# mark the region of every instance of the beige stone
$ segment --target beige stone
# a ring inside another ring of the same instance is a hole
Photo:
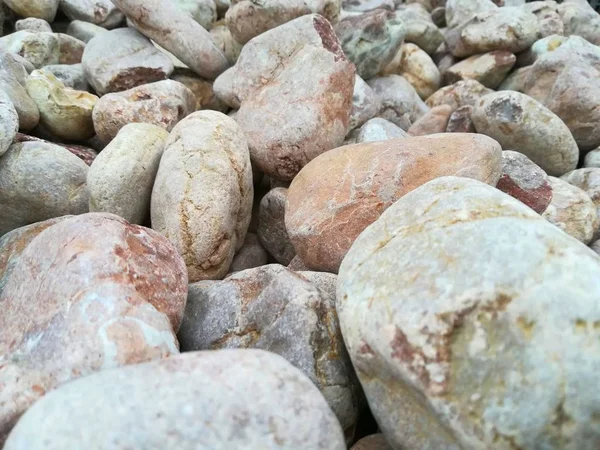
[[[60,0],[61,9],[69,19],[87,22],[96,25],[109,29],[115,28],[124,21],[124,15],[111,0]]]
[[[214,92],[212,82],[202,79],[192,71],[188,69],[176,68],[170,79],[181,83],[190,89],[196,98],[196,110],[208,109],[223,112],[227,112],[228,108],[226,104],[219,99]]]
[[[422,136],[430,134],[443,133],[446,131],[449,119],[453,111],[451,105],[441,105],[433,108],[427,113],[414,123],[411,126],[407,132],[409,136]]]
[[[498,87],[515,64],[516,60],[515,55],[509,52],[501,50],[497,50],[492,52],[472,56],[450,67],[445,73],[445,78],[448,83],[454,83],[461,80],[470,79],[476,80],[488,88],[494,89]]]
[[[264,196],[261,200],[259,209],[257,234],[260,241],[264,247],[277,262],[283,265],[288,265],[294,257],[296,253],[287,233],[285,225],[285,206],[288,188],[278,187],[270,190]]]
[[[45,20],[48,22],[53,22],[59,6],[59,0],[4,0],[4,3],[18,15],[22,17],[33,17]]]

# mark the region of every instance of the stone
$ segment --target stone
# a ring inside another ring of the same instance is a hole
[[[380,433],[376,434],[370,435],[361,439],[352,446],[350,450],[394,450],[389,445],[383,434]]]
[[[495,186],[501,174],[501,147],[494,140],[482,135],[451,133],[408,138],[348,146],[329,151],[307,165],[293,181],[288,191],[285,220],[286,228],[297,253],[308,269],[336,273],[344,256],[360,233],[380,216],[390,205],[415,188],[436,177],[454,175],[473,178]]]
[[[94,127],[99,138],[106,143],[111,141],[122,127],[129,123],[148,123],[160,126],[168,131],[172,130],[177,123],[189,114],[195,111],[196,99],[191,91],[181,83],[171,80],[163,80],[158,82],[141,85],[128,90],[104,95],[97,103],[93,111]]]
[[[33,17],[29,17],[24,19],[18,20],[15,24],[15,31],[20,31],[25,30],[33,32],[48,32],[53,33],[52,29],[50,25],[46,20]]]
[[[435,25],[439,28],[444,28],[447,26],[446,19],[446,8],[444,7],[436,7],[431,13],[431,18]]]
[[[0,210],[4,211],[0,219],[0,236],[16,228],[33,223],[69,214],[81,214],[86,212],[89,194],[86,187],[87,165],[63,147],[47,143],[35,142],[14,143],[4,155],[0,157]]]
[[[509,52],[501,50],[497,50],[492,52],[472,56],[459,62],[448,69],[445,73],[445,78],[448,84],[456,83],[461,80],[470,79],[476,80],[488,88],[494,89],[498,87],[515,64],[516,60],[515,55]]]
[[[268,262],[268,253],[262,246],[256,234],[252,233],[247,233],[242,246],[236,253],[233,259],[229,270],[233,273],[266,265]]]
[[[60,0],[61,9],[68,18],[73,21],[82,21],[108,29],[114,28],[120,25],[124,20],[124,15],[111,0]]]
[[[59,63],[60,55],[60,46],[58,37],[54,33],[40,32],[34,32],[23,30],[8,35],[0,38],[0,50],[11,52],[23,57],[36,68],[40,68],[47,65]]]
[[[59,57],[59,64],[77,64],[81,63],[83,54],[86,44],[86,43],[67,34],[61,33],[55,33],[59,41],[60,56]]]
[[[52,65],[46,66],[42,69],[39,69],[43,72],[49,72],[64,84],[65,87],[80,91],[87,91],[91,89],[86,79],[82,64],[60,64],[58,65]]]
[[[473,19],[474,16],[479,13],[495,12],[498,7],[489,0],[447,0],[445,5],[446,13],[446,20],[448,28],[456,28]]]
[[[600,240],[597,240],[589,244],[590,249],[594,251],[596,254],[600,255]]]
[[[439,69],[428,54],[416,45],[411,43],[404,43],[398,50],[391,62],[382,70],[381,74],[386,75],[395,74],[403,76],[412,85],[423,100],[427,98],[441,87],[441,75]]]
[[[559,176],[576,168],[579,156],[577,145],[566,125],[551,111],[529,96],[521,93],[510,91],[501,91],[483,96],[474,107],[472,117],[476,130],[491,137],[500,143],[504,149],[510,149],[523,153],[550,175]]]
[[[346,134],[351,111],[355,77],[354,66],[346,59],[330,24],[320,15],[306,15],[261,34],[245,45],[235,66],[223,73],[214,83],[215,94],[233,108],[239,108],[235,119],[246,135],[253,162],[259,170],[272,178],[289,182],[305,164],[320,154],[341,144]]]
[[[296,255],[290,262],[287,267],[290,270],[298,272],[299,271],[307,271],[309,270],[303,263],[298,255]],[[312,272],[310,273],[314,273],[316,272]]]
[[[564,35],[564,23],[558,11],[558,4],[554,1],[532,1],[534,2],[525,3],[521,8],[533,13],[537,17],[540,30],[537,38],[543,38],[552,35]]]
[[[32,17],[42,19],[48,22],[53,22],[57,12],[59,4],[59,0],[4,0],[4,3],[13,11],[18,15],[25,18]]]
[[[592,168],[599,167],[600,169],[600,148],[599,148],[592,150],[585,155],[583,166],[585,168]]]
[[[87,139],[94,135],[94,125],[92,119],[92,111],[98,99],[95,95],[82,91],[78,91],[67,87],[48,70],[36,70],[28,76],[26,87],[28,95],[36,104],[40,113],[40,124],[47,128],[52,134],[61,139],[79,141]]]
[[[411,43],[415,44],[429,54],[433,54],[442,42],[444,42],[444,36],[439,29],[433,22],[429,14],[406,5],[405,7],[400,6],[396,11],[397,17],[404,23],[405,29],[405,42]]]
[[[145,123],[132,123],[124,126],[117,135],[105,148],[94,161],[87,174],[87,184],[90,192],[89,205],[90,212],[102,212],[111,213],[122,217],[130,223],[144,225],[150,217],[150,204],[152,191],[156,175],[169,133],[161,127]]]
[[[212,39],[215,44],[227,59],[230,65],[234,65],[236,63],[241,51],[243,45],[237,42],[233,37],[229,29],[226,25],[218,24],[209,31]]]
[[[176,68],[171,78],[171,79],[183,84],[192,91],[196,100],[196,110],[208,109],[223,112],[227,112],[228,108],[226,104],[219,99],[214,92],[212,82],[202,79],[192,71],[188,69]]]
[[[104,33],[109,30],[100,26],[87,22],[79,20],[74,20],[69,23],[66,33],[86,43],[99,34]]]
[[[577,35],[596,45],[600,45],[600,18],[597,12],[586,2],[566,2],[558,5],[557,9],[564,25],[564,33],[566,36]]]
[[[527,50],[518,55],[517,62],[517,66],[522,67],[534,64],[538,58],[545,54],[555,50],[568,40],[568,37],[560,35],[551,35],[538,40]]]
[[[178,7],[189,15],[206,30],[210,30],[217,19],[217,6],[214,0],[176,0]]]
[[[599,225],[596,208],[595,204],[587,193],[581,189],[559,178],[549,177],[553,191],[553,197],[551,203],[543,214],[543,217],[551,223],[569,235],[585,244],[590,243],[598,229]]]
[[[258,217],[258,221],[257,236],[262,245],[273,258],[279,263],[283,265],[288,265],[294,257],[296,253],[287,233],[285,225],[285,206],[288,188],[278,187],[268,191],[262,198],[260,202]]]
[[[18,114],[9,96],[4,91],[0,90],[0,156],[6,153],[18,131],[19,127],[19,119]]]
[[[342,450],[346,448],[342,431],[335,416],[313,383],[299,370],[279,356],[262,350],[223,350],[181,354],[159,361],[100,372],[68,384],[49,394],[28,411],[8,439],[6,450],[54,450],[79,447],[120,450],[131,448],[162,448],[165,444],[171,448],[188,449],[196,448],[225,449],[260,448],[266,450],[290,449],[323,450]],[[39,417],[48,417],[39,426],[31,425],[39,421]]]
[[[474,106],[482,96],[495,92],[475,80],[463,80],[440,89],[427,99],[426,103],[430,108],[444,104],[448,104],[455,110],[466,105]]]
[[[205,281],[191,285],[183,323],[178,335],[182,351],[215,350],[226,348],[255,348],[277,353],[303,372],[319,389],[336,415],[348,438],[352,437],[357,418],[358,393],[349,359],[346,354],[335,311],[335,292],[321,289],[299,273],[295,273],[279,265],[269,265],[233,274],[224,281]]]
[[[122,91],[146,84],[169,78],[174,69],[173,63],[144,36],[132,28],[120,28],[100,34],[89,41],[86,46],[82,61],[86,77],[96,92],[102,95],[112,92]]]
[[[200,111],[192,114],[175,126],[169,136],[154,184],[151,201],[151,211],[152,227],[171,240],[185,260],[191,282],[208,279],[218,279],[226,276],[235,252],[241,248],[250,220],[253,196],[252,172],[246,139],[241,129],[234,120],[221,113],[213,111]]]
[[[0,435],[5,434],[24,411],[47,392],[68,381],[97,371],[169,356],[178,353],[177,341],[174,333],[179,327],[186,302],[187,280],[183,262],[169,242],[154,231],[130,224],[114,215],[91,213],[61,221],[41,232],[24,250],[6,283],[0,299],[4,309],[0,321],[0,350],[4,363],[0,370],[0,381],[3,386],[0,396]]]
[[[90,166],[97,155],[97,151],[91,148],[79,145],[71,144],[61,144],[48,141],[41,139],[37,137],[26,135],[18,132],[14,139],[14,143],[31,142],[39,142],[47,144],[56,145],[62,147],[80,159],[88,166]]]
[[[380,118],[374,118],[365,123],[360,129],[356,138],[356,143],[362,143],[382,141],[399,138],[404,138],[409,136],[405,131],[390,121]]]
[[[333,27],[347,58],[355,64],[357,73],[362,78],[367,80],[378,74],[393,58],[403,41],[405,34],[404,24],[395,13],[381,9],[376,10],[342,20]]]
[[[451,105],[441,105],[430,109],[427,113],[414,123],[411,126],[407,132],[409,136],[422,136],[430,134],[443,133],[446,131],[449,119],[453,111]]]
[[[377,115],[381,107],[379,99],[374,92],[364,80],[357,75],[356,75],[355,79],[351,114],[349,120],[348,130],[352,130],[359,127]]]
[[[168,0],[113,0],[114,4],[121,10],[139,31],[173,54],[197,74],[208,79],[214,79],[229,66],[228,61],[212,40],[210,34],[190,16],[180,9],[176,3]]]
[[[397,75],[391,75],[383,77],[375,77],[367,81],[369,85],[381,101],[382,107],[378,116],[388,120],[404,130],[408,130],[410,126],[429,111],[427,105],[423,102],[414,88],[404,77]]]
[[[473,106],[469,105],[465,105],[458,108],[451,114],[447,125],[446,132],[457,133],[476,133],[475,127],[471,118]]]
[[[597,295],[600,260],[592,251],[550,225],[528,207],[492,187],[464,178],[444,177],[429,182],[399,200],[359,237],[344,260],[338,277],[337,308],[345,341],[375,418],[392,448],[474,450],[519,448],[527,450],[538,448],[591,450],[600,443],[600,435],[593,418],[600,402],[600,395],[585,388],[596,375],[600,348],[599,331],[592,326],[600,317],[600,305]],[[568,430],[557,416],[569,418]]]
[[[572,185],[577,187],[586,192],[595,204],[599,221],[597,226],[600,226],[600,169],[592,168],[581,168],[569,172],[561,177],[562,180],[567,182]]]
[[[355,12],[364,13],[372,11],[376,9],[383,9],[391,11],[395,11],[395,4],[394,0],[342,0],[342,6],[343,10],[350,12]]]
[[[525,84],[532,66],[525,66],[527,67],[522,67],[515,70],[507,76],[501,84],[497,88],[498,91],[505,90],[520,92],[523,92],[525,88]]]
[[[552,188],[547,174],[524,154],[508,150],[502,151],[502,175],[496,187],[503,192],[520,201],[532,209],[540,215],[546,210],[552,199]]]
[[[17,112],[19,120],[19,128],[24,131],[32,130],[39,122],[39,112],[36,105],[26,92],[26,81],[28,74],[23,65],[10,53],[4,52],[0,50],[0,91],[3,91],[9,97]]]

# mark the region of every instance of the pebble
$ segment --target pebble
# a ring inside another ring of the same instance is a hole
[[[27,30],[33,32],[47,32],[52,33],[52,29],[50,25],[46,20],[33,17],[27,17],[29,18],[22,19],[15,22],[15,31]]]
[[[431,108],[427,113],[414,123],[411,126],[407,132],[409,136],[422,136],[430,134],[442,133],[446,131],[449,119],[453,111],[451,106],[445,104]]]
[[[365,123],[360,129],[356,138],[356,143],[362,143],[384,141],[392,139],[409,137],[408,133],[390,121],[380,118],[374,118]]]
[[[281,187],[277,187],[266,193],[260,202],[258,217],[258,222],[257,235],[262,245],[273,258],[279,263],[288,266],[296,254],[293,246],[289,238],[285,225],[285,207],[288,189]]]
[[[92,1],[86,0],[60,0],[60,5],[61,9],[67,17],[73,21],[81,21],[102,27],[106,29],[111,29],[119,26],[124,20],[125,16],[111,0],[96,0]]]
[[[99,34],[103,33],[107,31],[107,29],[92,23],[87,22],[79,20],[74,20],[70,22],[67,28],[66,33],[86,43]]]
[[[245,237],[244,243],[234,256],[229,271],[232,273],[263,266],[268,264],[269,255],[268,254],[261,244],[256,234],[248,232]]]
[[[452,66],[445,72],[445,79],[450,84],[461,80],[470,79],[476,80],[488,88],[494,89],[498,87],[515,64],[516,60],[515,55],[506,51],[498,50],[491,52],[472,56],[463,60]]]
[[[0,90],[0,157],[7,151],[18,131],[19,127],[19,119],[18,114],[9,96],[4,91]]]
[[[448,121],[446,132],[472,133],[476,132],[471,116],[472,116],[473,106],[469,105],[465,105],[458,108],[452,112]]]
[[[59,6],[59,0],[4,0],[4,3],[13,11],[18,15],[25,18],[32,17],[42,19],[48,22],[53,22]]]
[[[44,66],[52,64],[58,64],[60,59],[60,44],[57,35],[53,33],[43,32],[33,32],[26,30],[21,30],[0,38],[0,50],[14,53],[21,56],[36,68],[41,68]]]

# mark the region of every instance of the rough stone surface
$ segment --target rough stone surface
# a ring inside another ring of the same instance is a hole
[[[186,262],[190,281],[221,278],[226,275],[236,250],[241,248],[250,220],[253,196],[252,172],[246,140],[242,131],[235,121],[224,114],[212,111],[201,111],[192,114],[175,126],[168,139],[155,181],[151,201],[151,211],[152,227],[172,241]]]
[[[600,18],[598,14],[586,1],[582,2],[568,2],[558,5],[557,9],[564,26],[564,34],[567,36],[575,35],[580,36],[595,45],[600,45]]]
[[[387,120],[380,118],[374,118],[365,123],[360,129],[356,138],[356,143],[362,143],[382,141],[399,138],[409,137],[407,133],[395,124]]]
[[[493,90],[487,88],[476,80],[463,80],[448,86],[443,87],[427,99],[426,104],[430,107],[439,106],[443,104],[448,104],[454,109],[467,105],[474,106],[482,96],[493,93]]]
[[[58,9],[59,4],[59,0],[4,0],[4,3],[13,11],[18,15],[22,17],[33,17],[41,19],[51,23],[54,19]]]
[[[458,108],[451,114],[447,125],[446,132],[472,133],[476,133],[475,127],[471,118],[473,106],[469,105],[465,105]]]
[[[261,200],[259,209],[257,235],[262,245],[277,262],[283,265],[288,265],[294,257],[296,253],[287,233],[285,226],[285,205],[287,197],[287,188],[278,187],[270,190]]]
[[[453,111],[451,105],[441,105],[433,108],[418,120],[412,124],[408,131],[408,136],[421,136],[425,135],[445,132],[446,130],[449,119]]]
[[[414,8],[409,5],[404,6],[400,5],[396,12],[397,17],[402,20],[405,26],[405,41],[416,44],[422,49],[429,54],[433,54],[442,42],[444,42],[444,36],[431,19],[430,15],[425,11]]]
[[[59,146],[64,148],[77,157],[83,161],[86,165],[90,166],[97,155],[97,151],[91,148],[79,145],[73,144],[62,144],[56,143],[32,136],[21,133],[17,133],[14,140],[14,143],[31,142],[37,142]]]
[[[190,89],[196,99],[196,110],[208,109],[223,112],[227,112],[228,108],[226,104],[219,99],[214,92],[212,82],[202,79],[191,70],[178,68],[176,69],[171,77],[173,80],[181,83]]]
[[[121,24],[124,20],[124,15],[111,0],[60,0],[61,5],[61,9],[69,19],[86,22],[109,29],[114,28]]]
[[[86,43],[99,34],[103,33],[107,31],[107,29],[91,23],[83,21],[78,20],[74,20],[70,22],[67,28],[66,33]]]
[[[214,0],[176,0],[178,7],[189,15],[206,30],[210,30],[217,19],[217,6]]]
[[[384,210],[404,195],[433,178],[449,175],[454,175],[474,178],[495,186],[501,174],[501,149],[498,143],[484,135],[451,133],[409,138],[355,145],[338,148],[324,154],[305,167],[293,181],[288,191],[285,222],[288,233],[296,251],[306,266],[313,270],[336,272],[344,256],[358,235],[379,217]]]
[[[40,68],[47,65],[54,64],[58,64],[60,59],[60,45],[58,37],[54,33],[42,32],[34,32],[23,30],[8,35],[0,38],[0,50],[14,53],[22,57],[30,63],[36,68]]]
[[[256,234],[252,233],[247,233],[242,246],[236,253],[232,261],[230,268],[230,272],[237,272],[266,265],[268,262],[268,254],[261,244]]]
[[[358,238],[342,264],[338,281],[337,308],[345,341],[377,422],[393,448],[468,450],[509,449],[592,450],[600,444],[600,433],[594,418],[600,402],[600,394],[586,388],[596,376],[600,352],[600,331],[594,325],[599,319],[600,260],[590,249],[556,229],[529,208],[497,190],[473,180],[446,177],[434,180],[400,199]]]
[[[525,66],[527,67],[522,67],[515,70],[507,76],[497,88],[497,90],[506,90],[519,92],[523,92],[525,87],[525,83],[528,77],[531,66]]]
[[[559,176],[576,168],[579,156],[579,151],[576,143],[566,125],[554,113],[532,98],[524,94],[510,91],[502,91],[482,97],[473,109],[472,119],[478,132],[488,135],[498,141],[504,149],[516,150],[528,157],[550,175]]]
[[[26,414],[15,429],[7,443],[6,450],[55,450],[78,447],[120,450],[142,446],[146,448],[177,448],[183,450],[241,449],[288,450],[301,448],[308,450],[345,450],[344,437],[338,421],[313,383],[297,369],[278,355],[260,350],[223,350],[182,354],[159,361],[102,372],[71,383],[48,395]],[[38,423],[41,416],[48,419]]]
[[[60,64],[56,65],[49,65],[40,70],[45,72],[48,71],[51,73],[67,87],[70,88],[81,91],[86,91],[90,90],[90,86],[86,80],[82,64]]]
[[[81,63],[83,54],[86,44],[86,43],[67,34],[61,33],[55,33],[59,41],[59,64],[77,64]]]
[[[15,22],[15,31],[27,30],[33,32],[52,32],[52,29],[49,23],[45,20],[33,17],[27,17],[29,18],[22,19]]]
[[[448,83],[454,83],[461,80],[469,79],[473,79],[478,81],[485,86],[492,89],[497,88],[515,64],[516,60],[515,55],[509,52],[501,50],[491,52],[479,55],[475,55],[459,62],[448,69],[445,73],[445,78]]]
[[[569,172],[561,177],[561,179],[576,187],[580,188],[588,194],[596,206],[597,213],[599,221],[597,226],[600,226],[600,169],[594,168],[583,168]]]
[[[389,445],[386,440],[384,434],[378,433],[380,434],[374,434],[363,438],[357,442],[352,446],[350,450],[394,450]]]
[[[223,24],[219,24],[210,29],[210,34],[215,44],[226,57],[230,65],[234,65],[239,57],[243,45],[236,41],[233,37],[228,27]]]
[[[18,131],[19,127],[19,119],[17,111],[10,98],[4,91],[0,90],[0,157],[7,151]]]
[[[363,125],[363,124],[377,115],[381,107],[380,100],[364,80],[357,75],[355,78],[354,90],[352,102],[352,109],[349,121],[348,130],[352,130]]]

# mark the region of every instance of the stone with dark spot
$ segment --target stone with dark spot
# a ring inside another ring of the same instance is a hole
[[[473,106],[469,105],[465,105],[458,108],[452,113],[450,117],[446,128],[446,132],[472,133],[476,133],[475,127],[471,118]]]

